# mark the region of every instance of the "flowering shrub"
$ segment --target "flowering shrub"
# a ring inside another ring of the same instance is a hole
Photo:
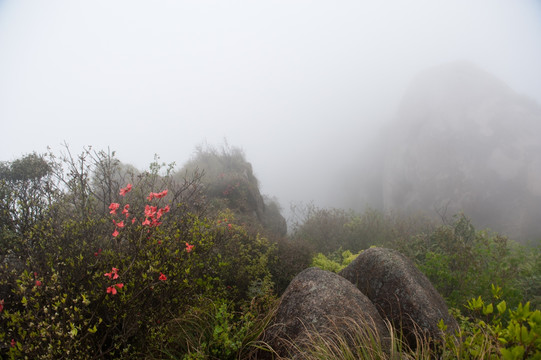
[[[101,213],[99,200],[92,198],[92,190],[79,191],[89,195],[85,205],[72,214],[70,202],[76,194],[69,192],[59,197],[50,205],[49,216],[37,221],[24,236],[14,236],[5,248],[0,274],[0,358],[54,359],[64,357],[71,359],[157,357],[171,338],[167,331],[170,322],[199,305],[202,298],[244,301],[251,285],[262,279],[269,279],[268,261],[274,249],[264,238],[249,234],[230,217],[223,225],[204,216],[204,204],[197,194],[198,181],[188,181],[178,186],[165,177],[169,187],[158,192],[144,191],[150,183],[159,186],[155,172],[137,178],[137,186],[130,183],[113,192]]]

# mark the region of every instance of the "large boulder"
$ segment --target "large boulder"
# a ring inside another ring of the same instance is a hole
[[[298,359],[303,358],[302,353],[311,336],[317,332],[327,340],[337,333],[348,339],[349,331],[364,329],[368,335],[371,331],[379,336],[384,351],[389,348],[389,334],[386,326],[375,307],[366,296],[361,293],[352,283],[334,273],[316,268],[310,268],[303,271],[293,279],[281,298],[279,306],[270,326],[266,330],[263,339],[279,356]],[[269,353],[258,354],[258,358],[272,358]]]
[[[371,300],[383,318],[390,320],[396,329],[402,329],[404,336],[412,347],[416,347],[416,335],[427,336],[433,339],[441,338],[442,333],[438,326],[438,322],[442,319],[452,333],[459,328],[455,319],[449,315],[447,307],[443,299],[430,282],[414,265],[410,260],[395,250],[380,248],[371,248],[361,253],[358,257],[338,274],[352,283]]]

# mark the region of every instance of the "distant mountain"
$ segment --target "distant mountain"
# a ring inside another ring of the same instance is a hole
[[[395,119],[383,135],[382,166],[380,170],[382,203],[385,209],[413,210],[449,216],[459,211],[464,211],[479,229],[488,227],[518,239],[529,240],[541,238],[541,107],[533,101],[516,93],[500,80],[470,63],[456,62],[426,70],[415,79],[405,94]]]

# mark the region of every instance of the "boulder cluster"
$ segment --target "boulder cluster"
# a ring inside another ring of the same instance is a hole
[[[308,344],[313,344],[315,340],[327,340],[339,337],[351,345],[358,347],[359,354],[370,348],[378,348],[386,352],[390,351],[391,341],[390,329],[396,330],[413,349],[419,339],[436,341],[442,338],[443,332],[438,325],[442,319],[449,333],[459,329],[455,319],[449,315],[448,309],[443,299],[430,282],[414,265],[411,261],[397,251],[383,248],[371,248],[361,253],[358,257],[338,274],[316,268],[306,269],[294,278],[280,299],[280,303],[271,323],[263,335],[263,340],[274,352],[262,352],[257,358],[287,358],[302,359]]]

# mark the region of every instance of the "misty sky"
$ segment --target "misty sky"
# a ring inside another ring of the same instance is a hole
[[[420,70],[455,60],[469,60],[506,82],[516,91],[541,102],[541,0],[419,1],[221,1],[146,1],[0,0],[0,161],[10,161],[32,151],[61,150],[65,140],[76,154],[86,144],[98,149],[112,148],[120,160],[145,169],[157,152],[163,161],[182,165],[192,154],[195,146],[204,142],[219,146],[225,137],[230,145],[243,148],[265,193],[278,197],[283,204],[320,199],[330,205],[336,177],[366,151],[362,146],[375,137],[380,126],[391,118],[408,83]]]

